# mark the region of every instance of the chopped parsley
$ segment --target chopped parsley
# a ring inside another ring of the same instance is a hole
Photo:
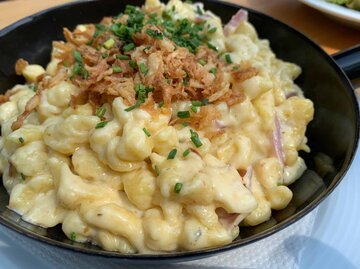
[[[103,121],[99,123],[95,126],[95,129],[99,129],[105,127],[108,123],[108,121]]]
[[[192,105],[190,109],[195,113],[197,113],[198,112],[197,107]]]
[[[112,67],[113,73],[119,73],[123,72],[123,69],[121,67],[117,66],[114,66]]]
[[[177,153],[177,149],[173,149],[173,150],[169,152],[171,153],[169,153],[167,158],[168,160],[173,159],[174,159]]]
[[[101,118],[99,119],[103,118],[106,112],[106,108],[104,107],[99,107],[96,109],[96,113],[95,113],[97,117]]]
[[[73,232],[70,234],[70,238],[72,241],[76,241],[77,234],[74,232]]]
[[[189,155],[190,153],[190,149],[189,148],[187,149],[183,152],[183,157],[185,157]]]
[[[21,144],[23,144],[25,142],[23,138],[21,137],[18,138],[18,139]]]
[[[186,127],[190,124],[187,122],[183,122],[182,125],[184,127]]]
[[[151,136],[150,132],[145,128],[143,128],[143,130],[146,136],[149,137]]]
[[[183,184],[178,182],[178,183],[175,184],[174,188],[174,192],[178,194],[178,192],[179,194],[183,186]]]
[[[198,133],[194,131],[191,129],[190,128],[190,132],[191,136],[190,137],[192,141],[197,148],[201,147],[203,145],[199,137]]]
[[[151,29],[146,29],[145,33],[146,31],[146,35],[147,34],[151,37],[155,39],[163,40],[161,39],[163,39],[163,35],[160,31]]]
[[[189,118],[190,116],[190,112],[188,111],[178,111],[177,116],[180,118]]]
[[[143,75],[147,75],[148,71],[148,67],[144,64],[146,63],[141,63],[139,66],[140,71]]]

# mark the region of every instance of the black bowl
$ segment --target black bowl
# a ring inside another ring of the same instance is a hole
[[[92,245],[74,243],[65,237],[60,226],[48,229],[44,229],[27,223],[21,220],[17,214],[7,209],[9,197],[4,188],[0,186],[0,223],[32,238],[57,246],[89,254],[113,257],[120,261],[145,262],[157,262],[182,261],[204,257],[246,245],[268,236],[290,225],[304,216],[317,206],[339,183],[348,169],[354,155],[358,141],[359,129],[358,106],[351,85],[343,72],[332,59],[317,45],[305,36],[288,26],[272,18],[258,12],[248,9],[250,22],[256,27],[260,37],[268,39],[274,52],[281,59],[295,63],[302,67],[303,73],[296,82],[304,91],[305,95],[315,103],[315,117],[308,128],[307,133],[312,154],[302,154],[309,168],[304,174],[291,188],[294,193],[294,197],[290,205],[286,209],[274,212],[271,220],[256,227],[242,227],[240,236],[233,242],[225,246],[196,251],[178,252],[153,255],[134,254],[130,255],[106,251]],[[30,62],[46,65],[50,58],[51,40],[63,40],[62,27],[72,28],[81,23],[99,22],[103,16],[115,15],[124,9],[126,4],[141,5],[144,1],[122,0],[98,0],[71,3],[44,11],[26,18],[0,31],[0,88],[3,92],[17,83],[23,83],[22,79],[14,74],[14,64],[18,58],[24,58]],[[203,1],[206,8],[217,14],[226,22],[241,7],[234,5],[209,0]],[[318,165],[318,159],[325,154],[333,161],[333,169],[324,172]]]

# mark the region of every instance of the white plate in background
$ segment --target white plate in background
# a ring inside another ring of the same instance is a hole
[[[342,6],[336,4],[330,3],[325,0],[299,0],[303,3],[322,12],[326,15],[330,16],[334,19],[351,26],[360,29],[360,11],[355,10]]]

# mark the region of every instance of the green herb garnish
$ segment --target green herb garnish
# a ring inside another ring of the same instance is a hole
[[[103,107],[99,107],[96,109],[96,113],[95,113],[97,117],[102,118],[103,118],[106,112],[106,108],[102,106]]]
[[[200,58],[199,62],[202,66],[206,65],[207,62],[205,60],[201,59]]]
[[[181,118],[189,118],[190,116],[190,112],[188,111],[178,111],[177,114],[178,117]]]
[[[21,144],[25,143],[24,142],[24,139],[21,137],[18,138],[18,139]]]
[[[218,30],[216,29],[218,28],[214,27],[210,29],[209,28],[208,33],[212,34],[216,32]]]
[[[228,54],[226,54],[225,57],[226,61],[228,64],[232,64],[233,62],[230,55]]]
[[[129,61],[129,66],[135,70],[137,70],[138,66],[136,61],[132,60]]]
[[[174,192],[178,194],[178,192],[179,194],[183,186],[183,184],[178,182],[178,183],[175,184],[174,188]]]
[[[136,47],[134,43],[130,43],[124,46],[123,47],[123,51],[126,52],[130,51]]]
[[[143,130],[147,137],[150,137],[151,135],[149,131],[145,128],[143,128]]]
[[[117,55],[116,58],[122,60],[128,60],[131,58],[127,55]]]
[[[200,101],[196,100],[192,101],[191,100],[192,105],[198,107],[202,106],[204,104]]]
[[[190,153],[190,149],[189,148],[187,149],[183,152],[183,157],[185,157],[189,155]]]
[[[144,75],[146,75],[148,72],[148,67],[144,64],[146,63],[141,63],[139,66],[140,72]]]
[[[95,129],[99,129],[105,127],[108,123],[108,121],[103,121],[99,123],[95,126]]]
[[[73,232],[70,234],[70,238],[72,241],[76,241],[76,238],[77,236],[75,232]]]
[[[157,165],[155,165],[154,168],[156,175],[159,176],[160,175],[160,171]]]
[[[163,40],[161,39],[163,39],[163,35],[160,31],[151,29],[146,29],[146,31],[145,32],[151,37],[155,39]]]
[[[191,128],[190,131],[191,137],[190,137],[192,141],[197,148],[201,147],[203,145],[199,137],[198,133],[194,131]]]
[[[177,153],[177,149],[173,149],[173,150],[169,152],[171,153],[169,153],[167,158],[168,160],[173,159],[174,159]]]
[[[210,69],[209,72],[215,75],[216,75],[217,71],[217,68],[214,67]]]
[[[112,69],[113,69],[113,73],[119,73],[123,72],[123,69],[121,67],[117,66],[113,66]]]
[[[107,49],[111,49],[115,44],[115,40],[113,38],[109,38],[106,42],[104,42],[103,46]]]

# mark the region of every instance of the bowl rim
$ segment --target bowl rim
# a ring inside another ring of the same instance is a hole
[[[256,242],[284,229],[302,218],[316,208],[323,200],[329,196],[342,180],[352,163],[358,146],[360,121],[359,116],[359,107],[352,85],[342,69],[336,63],[333,58],[329,55],[317,44],[304,34],[292,27],[275,18],[253,9],[232,3],[215,0],[199,0],[205,3],[213,3],[238,9],[242,8],[255,15],[273,22],[301,38],[314,48],[327,62],[336,72],[343,84],[343,90],[347,90],[350,95],[353,111],[355,115],[355,136],[352,142],[351,149],[345,157],[344,163],[334,178],[332,183],[316,198],[308,205],[279,224],[257,234],[238,241],[234,241],[226,245],[222,246],[189,251],[148,254],[125,254],[118,252],[107,251],[102,249],[94,249],[86,248],[84,243],[68,243],[56,240],[27,229],[0,215],[0,224],[32,239],[54,246],[80,253],[102,257],[128,261],[152,261],[161,259],[163,261],[174,261],[196,259],[204,258],[211,255],[231,250]],[[48,8],[21,19],[11,24],[0,30],[0,39],[12,31],[32,21],[38,17],[67,8],[93,2],[99,2],[102,0],[89,0],[85,1],[80,0],[63,4]]]

